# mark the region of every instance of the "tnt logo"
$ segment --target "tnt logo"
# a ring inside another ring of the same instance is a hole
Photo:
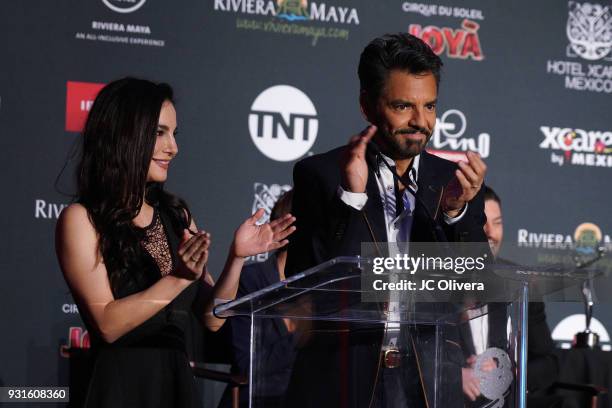
[[[83,82],[74,82],[71,81],[67,82],[66,105],[66,130],[70,132],[80,132],[83,128],[89,111],[100,89],[104,87],[104,84]]]
[[[249,116],[248,123],[250,135],[254,143],[261,153],[271,159],[282,162],[295,160],[306,154],[313,145],[316,139],[318,131],[318,122],[316,110],[312,102],[305,93],[294,87],[286,85],[277,85],[264,90],[253,102]]]

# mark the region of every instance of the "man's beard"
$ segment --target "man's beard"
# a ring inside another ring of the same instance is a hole
[[[394,160],[403,160],[413,158],[421,153],[430,139],[432,134],[429,130],[419,127],[410,127],[397,129],[391,133],[386,130],[379,131],[383,149],[383,153]],[[396,138],[397,135],[410,134],[414,134],[415,133],[421,133],[425,135],[425,139],[422,141],[416,141],[404,138]]]

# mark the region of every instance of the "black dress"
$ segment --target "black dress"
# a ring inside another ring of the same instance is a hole
[[[123,408],[132,407],[162,408],[201,407],[201,400],[197,392],[187,353],[187,338],[192,330],[193,318],[192,308],[198,293],[198,282],[194,282],[170,303],[152,317],[111,344],[105,342],[91,330],[92,350],[95,356],[95,362],[87,393],[85,406],[89,408]],[[172,269],[176,262],[180,229],[172,227],[169,217],[156,207],[151,225],[143,229],[142,257],[121,289],[114,298],[121,298],[145,289],[153,284]]]

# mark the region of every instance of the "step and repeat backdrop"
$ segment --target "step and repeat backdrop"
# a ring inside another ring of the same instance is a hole
[[[504,239],[508,245],[568,248],[586,231],[600,244],[609,245],[612,232],[611,202],[612,146],[612,2],[582,2],[553,0],[531,1],[437,0],[425,2],[353,0],[184,0],[177,2],[154,0],[5,1],[0,7],[0,122],[3,163],[1,211],[2,215],[0,309],[0,383],[4,385],[65,385],[68,381],[67,347],[89,347],[89,338],[57,264],[54,251],[54,227],[59,214],[71,199],[73,170],[80,131],[96,93],[105,83],[128,75],[169,83],[175,88],[179,127],[179,155],[172,165],[167,189],[187,199],[198,224],[214,236],[209,270],[216,276],[220,272],[234,229],[257,207],[265,207],[267,215],[277,197],[292,186],[292,167],[298,159],[339,146],[366,125],[359,112],[357,66],[361,50],[373,38],[387,32],[409,32],[425,40],[444,61],[437,125],[428,149],[456,161],[468,150],[478,151],[489,166],[487,181],[503,199]],[[548,304],[549,325],[560,345],[568,345],[574,332],[584,329],[581,304]],[[612,311],[595,308],[595,328],[609,346],[608,330],[612,329]]]

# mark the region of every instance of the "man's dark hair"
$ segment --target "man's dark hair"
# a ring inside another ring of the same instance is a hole
[[[286,214],[290,213],[292,206],[292,202],[293,190],[289,190],[280,195],[280,196],[273,207],[270,214],[270,222],[280,218]]]
[[[273,221],[282,217],[290,213],[292,208],[293,190],[289,190],[281,194],[271,211],[270,217],[270,221]],[[288,247],[289,246],[285,246],[277,250],[279,253],[287,251]]]
[[[486,185],[484,185],[483,188],[484,199],[485,201],[490,200],[497,202],[501,209],[501,201],[499,197],[493,189]]]
[[[361,91],[366,93],[368,100],[372,102],[377,101],[385,86],[390,70],[399,70],[413,74],[422,74],[431,72],[434,76],[438,87],[440,80],[440,73],[443,63],[427,44],[420,39],[408,33],[398,33],[394,34],[386,34],[373,40],[366,46],[361,55],[358,69]]]

